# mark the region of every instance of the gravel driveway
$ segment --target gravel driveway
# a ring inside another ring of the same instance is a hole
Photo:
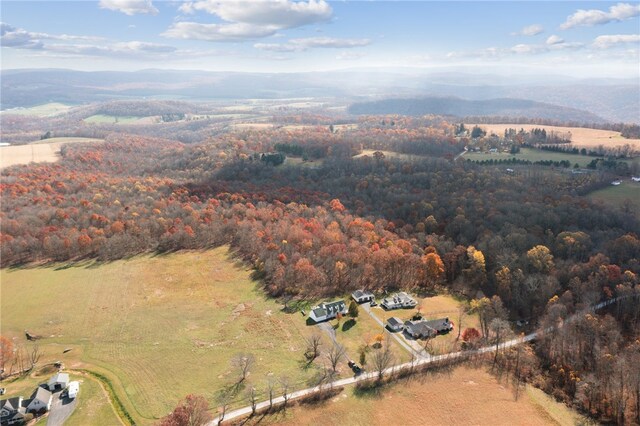
[[[77,398],[73,399],[67,398],[61,398],[63,392],[56,392],[52,397],[52,403],[47,422],[47,426],[61,426],[72,413],[76,406],[77,402]]]

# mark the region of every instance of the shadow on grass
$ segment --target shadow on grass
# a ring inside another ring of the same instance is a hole
[[[342,326],[342,331],[345,332],[349,330],[357,324],[356,320],[352,318],[344,322]]]
[[[355,397],[365,399],[379,399],[383,397],[385,387],[383,382],[376,380],[369,382],[360,382],[354,387],[353,394]]]

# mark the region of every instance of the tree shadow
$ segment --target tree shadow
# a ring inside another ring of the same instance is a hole
[[[356,325],[356,320],[352,318],[344,322],[342,326],[342,331],[345,332],[349,330]]]

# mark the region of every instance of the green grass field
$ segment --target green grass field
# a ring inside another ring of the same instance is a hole
[[[27,108],[15,108],[8,110],[3,111],[3,113],[20,115],[37,116],[42,117],[59,115],[68,111],[72,106],[60,103],[48,103],[40,105]]]
[[[519,154],[502,153],[504,152],[495,153],[471,152],[466,152],[462,158],[474,161],[494,160],[515,158],[522,160],[527,160],[532,162],[539,161],[562,161],[566,160],[570,162],[572,168],[576,163],[585,168],[595,157],[584,156],[580,155],[547,151],[529,148],[522,148]]]
[[[41,363],[62,360],[68,369],[84,369],[102,374],[110,380],[119,398],[138,424],[148,424],[169,412],[188,393],[204,394],[214,407],[214,392],[236,381],[236,374],[229,361],[238,353],[249,352],[255,354],[256,364],[249,380],[262,388],[270,372],[276,377],[286,375],[299,387],[315,373],[315,368],[303,369],[299,367],[305,347],[305,338],[312,330],[299,314],[285,314],[278,303],[266,297],[249,276],[250,270],[232,261],[225,247],[204,252],[184,252],[162,256],[142,256],[106,264],[62,265],[0,271],[1,287],[1,333],[24,343],[24,330],[45,337],[38,342],[44,353]],[[63,349],[73,349],[64,355]]]
[[[640,217],[640,183],[625,179],[620,186],[615,186],[612,185],[602,189],[593,192],[588,195],[591,199],[603,202],[610,205],[621,207],[628,203],[631,208],[636,214],[636,216]]]
[[[134,124],[140,122],[148,117],[134,116],[114,116],[110,115],[96,114],[98,115],[93,115],[82,120],[87,123],[95,123],[99,124],[102,123],[113,124],[117,123],[122,124]]]

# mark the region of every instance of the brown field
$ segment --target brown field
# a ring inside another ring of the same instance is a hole
[[[101,142],[101,139],[65,137],[59,138],[52,138],[45,141],[40,141],[25,145],[20,145],[0,147],[0,169],[14,165],[27,164],[34,162],[57,162],[60,158],[60,150],[62,145],[70,143],[95,142]]]
[[[505,124],[482,124],[478,125],[489,133],[492,132],[503,136],[505,129],[514,128],[518,130],[522,128],[527,132],[534,128],[544,128],[547,132],[552,131],[564,133],[571,132],[573,145],[583,147],[597,147],[601,145],[608,147],[613,147],[622,146],[628,144],[636,150],[640,150],[640,139],[627,139],[621,136],[620,132],[596,129],[549,126],[541,125],[518,124]],[[468,126],[474,127],[473,123]]]
[[[573,425],[586,422],[581,416],[537,390],[531,388],[522,392],[516,402],[512,388],[502,384],[485,370],[460,367],[450,373],[440,373],[423,376],[409,382],[402,381],[388,387],[375,394],[357,395],[352,387],[330,400],[316,406],[297,406],[282,413],[262,418],[244,424],[294,425],[333,424],[358,425],[523,425],[531,426],[542,425]]]

